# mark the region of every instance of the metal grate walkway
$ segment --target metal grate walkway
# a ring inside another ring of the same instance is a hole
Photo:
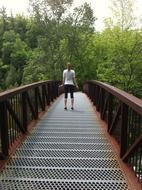
[[[99,126],[97,119],[94,114],[93,109],[87,97],[82,93],[75,93],[75,99],[76,107],[72,112],[69,105],[67,111],[63,111],[63,95],[54,103],[50,109],[39,122],[37,126],[33,129],[31,133],[16,152],[16,153],[8,163],[5,169],[0,176],[0,189],[5,190],[83,190],[129,190],[126,179],[121,170],[121,168],[114,154],[111,146],[107,140],[103,132]]]

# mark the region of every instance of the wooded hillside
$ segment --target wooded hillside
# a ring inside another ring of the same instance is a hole
[[[12,16],[14,15],[8,16],[5,8],[0,8],[0,91],[13,87],[38,81],[52,79],[62,80],[62,72],[65,67],[67,62],[71,62],[75,70],[78,83],[82,85],[84,81],[91,79],[95,79],[107,82],[139,97],[142,97],[142,29],[139,29],[132,27],[133,15],[131,15],[131,19],[129,20],[131,12],[131,4],[128,6],[121,9],[113,10],[116,16],[117,23],[109,18],[105,20],[106,26],[104,30],[100,32],[95,31],[95,22],[97,18],[94,17],[93,11],[89,4],[86,3],[70,12],[69,10],[74,0],[63,0],[62,3],[58,0],[31,0],[31,7],[32,9],[30,17],[26,17],[22,15]],[[113,0],[113,2],[122,2],[128,5],[128,0]],[[116,14],[116,13],[122,10],[124,14]],[[117,5],[118,8],[121,5]]]

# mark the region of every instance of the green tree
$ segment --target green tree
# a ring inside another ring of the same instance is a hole
[[[31,51],[29,60],[25,66],[24,69],[23,77],[22,82],[24,84],[28,84],[34,82],[38,82],[36,81],[51,79],[47,76],[49,75],[47,70],[44,64],[43,63],[45,60],[45,56],[46,56],[43,51],[38,48],[36,49],[33,50],[35,51]]]
[[[112,2],[111,10],[112,10],[114,24],[120,27],[122,31],[123,30],[128,29],[132,27],[133,25],[134,27],[135,20],[134,13],[133,15],[133,10],[134,0],[111,0]]]
[[[19,35],[14,32],[13,30],[8,30],[10,31],[5,31],[3,35],[3,39],[2,50],[2,60],[5,64],[9,64],[11,63],[11,59],[10,56],[13,51],[14,46],[13,48],[13,46],[16,40],[17,37],[18,39]]]
[[[17,34],[12,30],[8,31],[6,31],[3,36],[3,42],[2,55],[2,59],[3,63],[10,66],[10,70],[8,72],[7,70],[6,78],[6,82],[8,79],[7,85],[6,83],[7,88],[9,85],[9,81],[10,81],[7,77],[11,79],[12,75],[14,78],[12,84],[16,84],[17,83],[19,85],[21,84],[23,72],[24,66],[26,64],[28,53],[28,48],[26,44],[20,39],[19,34]],[[14,70],[16,71],[16,83],[15,81],[15,75],[13,75]]]
[[[1,91],[6,88],[5,81],[5,77],[7,70],[8,72],[9,66],[3,63],[1,59],[0,60],[0,91]]]
[[[27,19],[23,16],[19,15],[15,15],[17,16],[13,19],[11,16],[11,25],[13,25],[13,31],[14,29],[15,33],[18,33],[21,40],[24,41],[26,40],[26,34],[28,29],[27,26]]]
[[[142,45],[141,38],[141,32],[136,30],[132,29],[134,26],[135,18],[133,14],[133,0],[112,0],[112,8],[113,18],[109,18],[105,20],[106,28],[100,35],[102,51],[102,55],[99,57],[104,57],[104,61],[103,58],[98,65],[97,74],[98,79],[111,83],[111,84],[120,88],[135,95],[140,96],[141,92],[137,89],[140,89],[142,77],[140,77],[142,71],[141,64],[141,49]]]
[[[142,59],[141,55],[142,49],[141,50],[142,44],[141,36],[142,34],[140,32],[132,31],[127,30],[123,31],[119,28],[115,28],[111,30],[109,29],[105,30],[101,35],[102,43],[101,47],[102,47],[101,53],[100,57],[105,58],[98,64],[97,75],[98,79],[107,82],[111,83],[113,85],[123,89],[124,90],[139,96],[141,94],[136,89],[140,88],[140,84],[142,80],[142,77],[140,77],[142,70],[141,63]]]
[[[91,8],[89,4],[86,3],[81,6],[77,8],[75,8],[73,13],[72,13],[68,19],[68,23],[69,25],[67,35],[66,43],[67,43],[65,47],[67,50],[66,49],[67,56],[70,62],[72,62],[77,72],[78,83],[79,82],[81,86],[83,82],[83,81],[88,79],[91,78],[92,74],[89,75],[89,72],[93,69],[91,68],[95,65],[92,56],[89,56],[92,52],[90,48],[91,44],[91,43],[90,39],[94,32],[94,23],[96,19],[93,14],[93,10]],[[95,77],[95,72],[94,73],[94,79]],[[95,70],[95,66],[94,69]]]

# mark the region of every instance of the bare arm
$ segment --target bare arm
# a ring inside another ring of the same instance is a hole
[[[76,87],[77,89],[78,87],[78,85],[75,77],[73,77],[73,81]]]
[[[65,74],[63,70],[63,78],[62,85],[64,85],[65,81]]]

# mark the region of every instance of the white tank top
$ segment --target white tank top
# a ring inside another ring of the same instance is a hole
[[[66,85],[67,84],[74,85],[75,71],[73,70],[69,70],[67,69],[63,71],[63,78],[65,78],[65,80],[64,84]]]

